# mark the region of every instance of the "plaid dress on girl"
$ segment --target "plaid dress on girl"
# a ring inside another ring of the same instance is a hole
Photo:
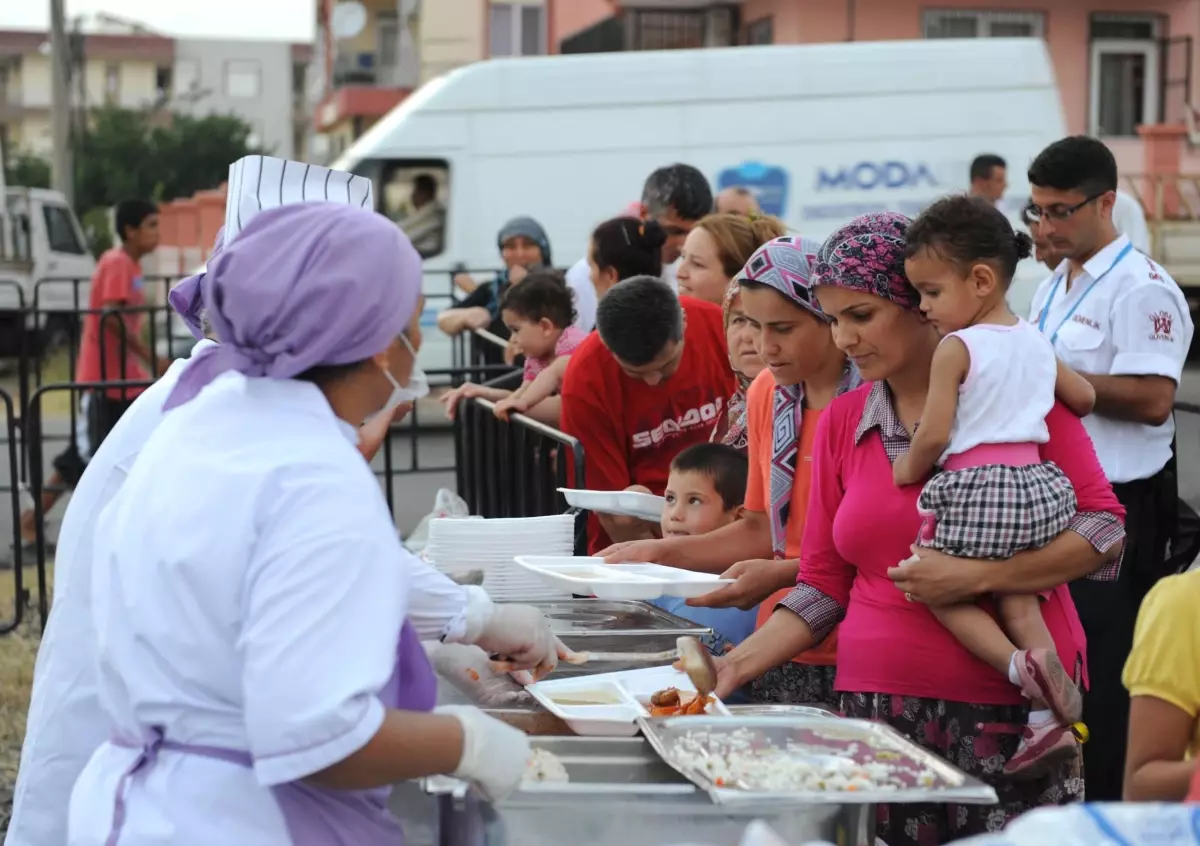
[[[960,557],[1007,559],[1019,551],[1044,546],[1066,529],[1077,508],[1072,484],[1054,463],[1038,461],[1036,446],[1049,440],[1044,418],[1054,403],[1056,363],[1052,348],[1033,326],[1022,320],[1013,326],[979,324],[946,336],[958,338],[969,350],[970,368],[960,390],[952,439],[940,462],[945,468],[926,483],[917,504],[925,522],[918,542]]]

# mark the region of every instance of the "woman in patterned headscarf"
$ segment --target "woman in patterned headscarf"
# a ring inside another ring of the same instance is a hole
[[[737,277],[744,316],[758,335],[758,352],[768,368],[758,375],[747,392],[746,430],[750,471],[745,500],[745,518],[732,525],[704,536],[641,542],[610,550],[610,561],[653,560],[684,568],[724,573],[737,583],[688,603],[698,607],[752,609],[774,593],[785,594],[795,583],[811,470],[811,452],[818,421],[832,398],[856,385],[856,376],[833,343],[826,318],[811,293],[811,276],[819,243],[788,235],[768,242],[755,251]],[[823,645],[816,653],[804,656],[755,683],[755,696],[767,701],[832,705],[833,645]],[[762,603],[758,624],[770,616],[774,601]]]
[[[906,452],[926,400],[932,357],[940,339],[919,308],[921,296],[904,275],[908,219],[895,213],[862,216],[829,236],[816,257],[813,280],[820,309],[833,324],[833,340],[871,383],[835,399],[823,412],[813,451],[812,489],[805,519],[799,582],[756,633],[720,662],[717,694],[727,693],[819,643],[838,625],[837,686],[840,711],[849,717],[881,721],[996,789],[998,805],[895,805],[882,807],[880,838],[893,846],[924,846],[1000,829],[1015,816],[1038,805],[1080,801],[1084,789],[1078,755],[1036,778],[1019,781],[1004,773],[1004,764],[1017,748],[1029,711],[1014,683],[971,655],[923,605],[968,602],[993,593],[1047,593],[1042,612],[1061,656],[1082,656],[1081,630],[1064,583],[1091,574],[1110,579],[1123,536],[1122,513],[1079,420],[1059,404],[1046,417],[1050,437],[1040,456],[1059,465],[1076,488],[1079,511],[1069,528],[1047,546],[1003,562],[958,558],[912,545],[922,522],[915,505],[922,486],[895,487],[891,462]],[[778,393],[776,403],[791,402],[785,391]]]

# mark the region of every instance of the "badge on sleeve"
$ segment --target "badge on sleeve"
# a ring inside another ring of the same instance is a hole
[[[1161,341],[1174,342],[1173,329],[1173,315],[1166,311],[1158,311],[1150,314],[1151,332],[1149,339],[1153,341]]]

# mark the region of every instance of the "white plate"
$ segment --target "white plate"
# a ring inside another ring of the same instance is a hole
[[[593,677],[582,677],[548,682],[539,682],[525,688],[542,706],[565,722],[572,731],[581,736],[635,736],[639,730],[637,718],[649,714],[627,690],[612,680],[596,682]],[[573,694],[599,693],[616,700],[616,704],[592,705],[573,705],[558,701],[556,697],[567,697]]]
[[[632,564],[606,565],[599,557],[540,556],[515,556],[515,563],[536,575],[545,583],[576,594],[587,594],[604,599],[650,600],[666,596],[689,598],[706,594],[733,581],[710,574],[692,572],[655,564]]]
[[[688,692],[696,691],[686,674],[667,665],[656,667],[536,683],[526,688],[543,707],[564,721],[577,734],[585,736],[632,736],[638,733],[637,717],[649,716],[649,699],[656,692],[672,687]],[[616,705],[574,705],[557,701],[555,697],[563,698],[572,695],[598,692],[619,701]],[[722,701],[718,700],[710,707],[710,714],[726,716],[731,715]]]
[[[661,521],[666,502],[664,497],[633,491],[597,491],[563,488],[558,488],[568,503],[573,506],[599,513],[637,517],[657,524]]]

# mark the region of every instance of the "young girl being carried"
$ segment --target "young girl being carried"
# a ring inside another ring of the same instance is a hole
[[[939,466],[943,469],[926,482],[917,504],[924,520],[919,543],[958,557],[1008,559],[1020,551],[1045,546],[1065,529],[1077,509],[1071,483],[1055,464],[1041,461],[1038,447],[1049,439],[1045,419],[1057,397],[1080,417],[1092,412],[1095,389],[1082,377],[1057,361],[1051,345],[1029,324],[1011,313],[1004,298],[1019,260],[1031,255],[1031,238],[1015,231],[994,205],[959,195],[934,203],[909,227],[906,273],[921,295],[920,308],[943,337],[933,357],[927,401],[908,453],[894,463],[894,480],[899,487],[920,482]],[[1081,718],[1080,691],[1058,656],[1035,594],[995,597],[999,621],[974,602],[930,610],[974,654],[1007,676],[1031,701],[1030,717],[1020,746],[1004,770],[1034,778],[1077,748],[1072,726]]]

